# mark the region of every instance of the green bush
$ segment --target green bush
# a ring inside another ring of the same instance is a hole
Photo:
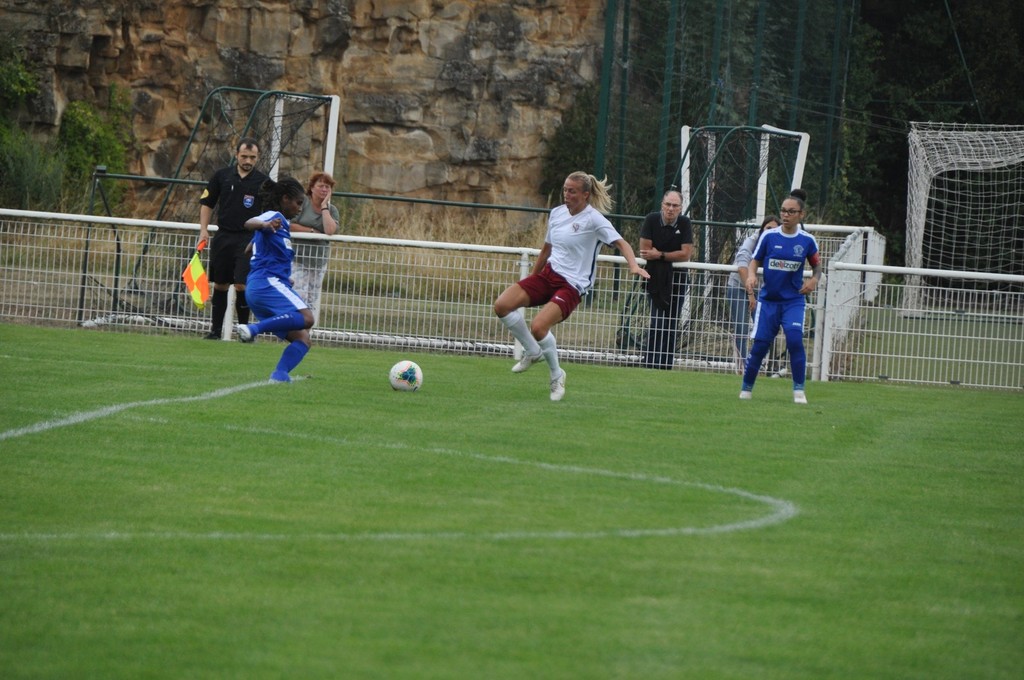
[[[112,86],[108,110],[104,116],[88,103],[80,101],[71,103],[63,114],[56,144],[64,157],[64,195],[86,196],[95,166],[103,165],[112,173],[125,173],[127,168],[127,155],[132,142],[130,112],[130,100],[128,91]],[[123,194],[123,187],[113,186],[107,187],[107,198],[113,204],[118,203]]]
[[[37,78],[26,68],[24,51],[22,46],[15,37],[9,34],[0,34],[0,109],[5,119],[23,103],[26,98],[38,90]]]
[[[60,204],[64,164],[62,155],[47,149],[21,129],[10,127],[0,121],[0,206],[19,209],[55,210]]]
[[[21,209],[51,209],[59,202],[63,164],[60,156],[49,151],[16,124],[16,115],[25,100],[38,90],[37,77],[26,68],[24,49],[17,37],[9,34],[0,34],[0,206]]]

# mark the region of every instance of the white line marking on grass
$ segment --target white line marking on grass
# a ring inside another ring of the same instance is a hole
[[[683,527],[656,529],[631,529],[590,532],[507,532],[491,534],[492,538],[582,538],[615,536],[630,537],[712,534],[754,529],[775,525],[789,520],[799,514],[797,507],[791,502],[734,488],[697,482],[691,482],[633,472],[624,472],[519,459],[503,456],[492,456],[437,447],[414,447],[401,442],[386,444],[388,449],[415,451],[419,450],[435,454],[470,458],[487,462],[526,466],[558,472],[597,476],[649,483],[691,487],[713,492],[733,495],[769,506],[773,510],[770,514],[750,520],[708,527]],[[272,436],[311,439],[324,442],[345,445],[355,443],[345,439],[266,429],[236,428],[241,431],[256,432]]]
[[[482,460],[520,465],[526,465],[548,470],[578,474],[601,476],[650,483],[692,487],[715,493],[729,494],[766,505],[773,510],[770,514],[750,520],[708,527],[683,527],[656,529],[618,530],[604,534],[630,537],[708,534],[725,533],[766,527],[784,522],[798,515],[797,507],[791,502],[734,488],[697,482],[678,480],[666,477],[648,475],[640,473],[626,473],[593,468],[559,465],[533,461],[520,460],[503,457],[492,457],[479,454],[459,454]]]
[[[640,529],[633,528],[581,531],[566,530],[546,531],[445,532],[296,533],[220,532],[139,532],[0,533],[0,542],[97,540],[116,541],[149,540],[234,541],[273,542],[282,541],[355,542],[474,540],[506,541],[511,540],[565,540],[661,537],[722,534],[764,528],[786,522],[800,513],[792,502],[731,487],[679,480],[668,477],[519,459],[503,456],[492,456],[436,447],[415,447],[399,442],[385,445],[391,449],[467,458],[485,462],[532,467],[548,471],[580,475],[588,475],[646,483],[695,488],[711,492],[732,495],[768,506],[770,513],[752,519],[704,527],[687,526]],[[349,439],[263,429],[227,426],[244,432],[313,440],[340,445],[359,445]],[[236,391],[264,383],[228,389]],[[147,404],[178,400],[156,400]]]
[[[111,405],[103,408],[75,413],[62,418],[40,422],[33,425],[0,432],[0,441],[43,432],[61,427],[70,426],[116,414],[130,409],[149,406],[203,401],[229,395],[253,388],[274,385],[268,381],[262,381],[219,389],[204,394],[172,398],[165,398]]]

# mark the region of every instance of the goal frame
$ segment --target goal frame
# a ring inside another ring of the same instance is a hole
[[[950,211],[944,209],[949,194],[962,197],[964,203],[954,204],[953,217],[960,205],[966,204],[981,212],[978,224],[1002,224],[1002,228],[1016,234],[1015,238],[1024,238],[1024,222],[1021,217],[1020,204],[1004,203],[1008,194],[1024,196],[1024,126],[926,122],[913,121],[908,136],[908,174],[905,265],[911,269],[944,269],[1004,274],[1015,274],[995,267],[966,266],[971,260],[964,260],[964,266],[939,266],[934,262],[944,260],[943,253],[967,252],[968,243],[952,243],[952,249],[937,248],[935,257],[925,261],[925,248],[930,228],[941,235],[947,231],[950,220],[939,220],[943,216],[950,217]],[[931,295],[922,274],[913,274],[908,279],[906,309],[923,312]],[[1017,172],[1019,179],[1010,179],[1011,184],[1019,182],[1014,189],[1006,190],[1006,178],[991,182],[993,186],[1003,188],[1002,192],[973,189],[970,174]],[[954,290],[969,279],[933,278],[936,292]],[[994,234],[971,231],[978,243],[996,241]],[[993,197],[987,205],[978,205],[977,197],[981,192]]]
[[[280,156],[287,143],[283,132],[284,104],[287,99],[321,101],[329,106],[326,124],[322,167],[317,168],[329,174],[334,174],[340,116],[341,101],[339,95],[322,95],[276,90],[265,91],[229,86],[221,86],[212,90],[205,99],[172,175],[171,179],[179,180],[189,158],[191,149],[209,119],[216,115],[212,111],[216,102],[229,95],[256,95],[244,125],[237,134],[239,140],[250,133],[261,105],[268,99],[274,99],[274,119],[267,150],[267,157],[271,160],[266,172],[274,181],[278,178],[280,170]],[[155,219],[162,220],[175,186],[172,182],[168,187]]]
[[[689,213],[695,200],[694,192],[702,190],[705,194],[706,203],[711,203],[713,198],[713,182],[709,181],[715,165],[716,150],[709,148],[707,160],[708,167],[697,183],[694,184],[691,170],[694,144],[699,135],[708,132],[722,135],[723,141],[740,132],[752,132],[761,134],[759,145],[759,169],[757,180],[757,191],[754,214],[749,217],[750,223],[760,223],[766,214],[766,207],[768,196],[768,167],[765,161],[770,151],[770,142],[772,135],[798,139],[798,146],[791,177],[789,189],[798,188],[801,184],[808,154],[810,133],[788,130],[765,124],[759,127],[753,126],[708,126],[700,127],[682,126],[681,131],[680,193],[682,194],[683,214]]]

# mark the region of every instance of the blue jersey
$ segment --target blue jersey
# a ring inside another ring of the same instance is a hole
[[[268,222],[276,218],[281,219],[281,227],[275,231],[269,228],[256,230],[252,239],[253,248],[251,257],[249,278],[265,278],[276,277],[285,281],[290,279],[294,252],[290,236],[290,223],[280,212],[272,211],[267,211],[258,216],[261,221]]]
[[[752,258],[762,264],[764,282],[759,295],[759,300],[776,302],[793,300],[802,298],[800,291],[803,284],[803,272],[805,260],[813,266],[819,262],[817,242],[812,235],[799,228],[794,234],[786,234],[781,228],[764,231],[756,246]]]

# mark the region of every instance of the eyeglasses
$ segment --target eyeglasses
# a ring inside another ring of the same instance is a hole
[[[681,208],[681,204],[677,203],[674,203],[664,202],[662,203],[663,207],[672,208]]]
[[[798,214],[802,212],[800,209],[781,209],[779,214],[786,215],[794,215]]]

